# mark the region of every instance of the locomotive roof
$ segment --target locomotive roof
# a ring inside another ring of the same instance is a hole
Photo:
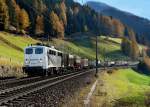
[[[40,45],[31,45],[33,46],[29,46],[24,49],[31,48],[37,48],[38,47],[47,48],[51,50],[63,53],[63,52],[58,50],[53,47],[44,46]]]

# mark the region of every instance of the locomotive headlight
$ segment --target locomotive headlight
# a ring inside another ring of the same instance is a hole
[[[44,61],[41,59],[38,61],[41,63]]]
[[[27,64],[31,63],[30,62],[29,59],[26,59],[25,62]]]

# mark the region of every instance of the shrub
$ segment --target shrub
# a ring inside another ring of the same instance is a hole
[[[142,73],[150,75],[150,58],[149,57],[145,57],[144,60],[139,63],[138,68],[141,72],[142,70]]]

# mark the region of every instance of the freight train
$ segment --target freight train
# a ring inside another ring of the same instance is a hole
[[[68,70],[76,70],[87,69],[89,65],[88,66],[89,60],[85,58],[81,58],[80,56],[69,54],[71,53],[67,53],[57,50],[54,46],[48,47],[50,46],[38,45],[32,45],[27,47],[26,47],[24,51],[24,65],[23,70],[30,75],[34,74],[41,75],[57,74],[62,73]]]
[[[39,45],[40,44],[36,45],[32,45],[25,48],[24,53],[24,65],[23,69],[27,74],[32,75],[43,75],[56,74],[60,74],[65,73],[68,71],[75,71],[85,69],[91,69],[96,67],[96,61],[91,61],[86,58],[83,58],[79,56],[70,54],[70,53],[63,52],[57,49],[53,46]],[[105,67],[122,66],[127,66],[136,65],[140,62],[138,61],[135,62],[131,61],[108,61],[102,62],[98,61],[98,67]]]

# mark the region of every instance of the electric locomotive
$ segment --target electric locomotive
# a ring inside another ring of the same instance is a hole
[[[76,55],[68,54],[70,53],[65,53],[54,48],[54,46],[48,47],[50,46],[38,45],[32,45],[27,47],[26,47],[24,51],[24,68],[23,66],[24,71],[30,75],[41,75],[56,74],[63,73],[68,70],[80,70],[86,68],[88,68],[88,59],[84,59]]]

